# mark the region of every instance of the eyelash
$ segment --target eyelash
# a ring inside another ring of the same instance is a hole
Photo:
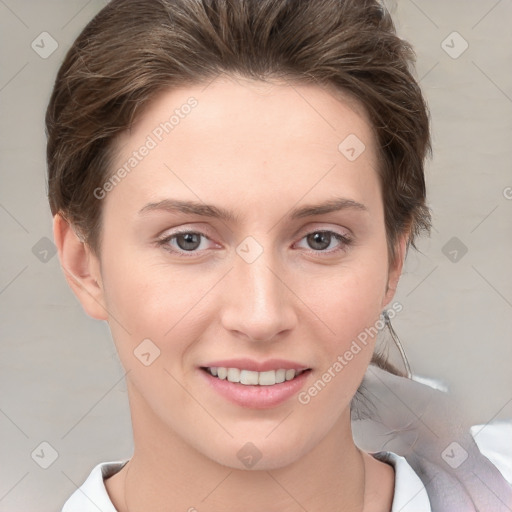
[[[198,254],[198,250],[188,251],[172,249],[167,245],[171,240],[175,239],[179,236],[185,234],[196,234],[210,240],[210,238],[205,234],[201,232],[189,230],[185,230],[181,231],[175,232],[173,234],[157,240],[157,245],[172,253],[176,254],[180,257],[193,257]],[[328,251],[324,250],[310,250],[307,252],[318,254],[326,254],[331,255],[347,249],[353,242],[352,238],[334,231],[328,230],[314,230],[304,235],[300,240],[302,240],[308,236],[316,233],[329,234],[333,236],[337,240],[342,243],[342,246],[337,249]]]

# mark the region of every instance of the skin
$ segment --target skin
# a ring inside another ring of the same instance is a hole
[[[54,217],[54,235],[65,276],[88,316],[108,322],[126,375],[134,435],[134,455],[124,469],[104,482],[114,504],[119,512],[190,510],[217,512],[274,510],[284,512],[335,510],[372,512],[391,509],[395,476],[392,467],[360,451],[353,442],[349,407],[372,356],[375,338],[305,406],[294,397],[275,407],[258,410],[234,405],[206,385],[198,367],[217,358],[246,357],[260,361],[275,357],[293,360],[312,368],[303,389],[307,389],[343,354],[361,331],[373,325],[394,296],[406,249],[406,234],[399,240],[397,264],[389,266],[382,196],[376,170],[378,163],[371,125],[360,106],[351,99],[318,86],[281,83],[266,84],[223,76],[208,85],[165,91],[155,98],[132,128],[118,139],[116,166],[121,166],[171,112],[193,96],[199,103],[102,201],[103,213],[101,256],[94,255],[59,214]],[[167,211],[138,212],[147,204],[167,198],[198,201],[230,209],[237,215],[230,221]],[[320,203],[337,196],[364,203],[368,211],[344,210],[292,220],[287,217],[294,207]],[[206,234],[190,253],[182,237],[159,246],[155,241],[180,229]],[[367,147],[355,161],[349,161],[337,147],[350,134],[355,134]],[[160,355],[147,367],[133,354],[136,347],[147,337],[160,349]],[[250,235],[264,251],[250,264],[236,253],[237,246]],[[305,235],[326,230],[353,237],[353,244],[346,246],[333,237],[321,247]],[[236,454],[250,440],[262,454],[260,461],[248,470]]]

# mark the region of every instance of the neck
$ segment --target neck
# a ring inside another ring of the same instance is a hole
[[[360,512],[364,510],[364,497],[368,490],[366,484],[365,458],[353,442],[349,411],[340,419],[326,436],[311,449],[289,464],[271,469],[257,469],[243,470],[222,465],[197,451],[163,424],[150,410],[140,397],[132,393],[130,397],[134,439],[134,455],[121,471],[106,481],[106,487],[114,505],[119,512],[138,512],[149,510],[156,512],[221,510],[228,512],[243,510],[250,512],[273,509],[283,512],[318,512],[326,510],[343,510],[347,512]]]

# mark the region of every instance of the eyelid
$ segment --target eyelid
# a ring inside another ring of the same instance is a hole
[[[306,252],[320,256],[324,255],[326,256],[348,251],[349,246],[353,244],[354,240],[352,233],[348,229],[349,233],[342,233],[332,228],[322,227],[311,227],[311,226],[299,231],[300,234],[294,235],[299,237],[293,245],[299,243],[309,235],[316,233],[327,233],[333,236],[339,243],[340,247],[328,250],[322,250],[306,249]],[[180,227],[175,231],[165,233],[157,238],[156,244],[171,253],[176,254],[181,257],[195,257],[203,254],[209,249],[204,249],[200,251],[188,251],[172,248],[169,245],[171,241],[181,234],[196,234],[214,243],[218,246],[207,233],[209,231],[203,228],[195,229],[188,227]]]
[[[320,232],[326,232],[335,233],[341,236],[348,238],[353,238],[352,231],[342,226],[337,225],[334,227],[331,225],[324,223],[317,222],[312,225],[310,224],[302,228],[297,232],[295,236],[301,236],[301,238],[306,235],[311,233]]]
[[[217,245],[207,233],[205,233],[209,230],[199,229],[183,228],[179,228],[175,231],[169,232],[165,231],[162,235],[158,236],[155,242],[158,246],[162,246],[169,252],[187,257],[187,255],[191,256],[200,254],[205,252],[205,250],[199,251],[187,251],[171,248],[169,246],[170,242],[178,236],[182,234],[196,234]]]

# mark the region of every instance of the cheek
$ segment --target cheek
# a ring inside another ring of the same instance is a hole
[[[308,333],[312,339],[316,339],[322,355],[322,365],[318,377],[322,380],[316,388],[321,391],[324,386],[330,388],[331,392],[322,393],[323,397],[317,402],[333,412],[342,404],[350,400],[355,393],[372,357],[378,334],[383,327],[380,317],[382,300],[385,291],[387,272],[386,261],[360,255],[356,261],[342,266],[327,279],[319,280],[308,296],[309,300],[308,304],[321,321],[320,331]],[[311,390],[312,396],[319,391]]]
[[[385,291],[387,279],[387,262],[371,256],[358,255],[358,256],[317,279],[308,279],[309,287],[302,289],[302,297],[308,297],[305,301],[318,316],[324,325],[326,333],[339,343],[345,343],[357,335],[363,330],[377,320],[382,310],[381,306]]]
[[[322,424],[326,429],[337,421],[344,410],[348,407],[359,386],[372,357],[379,330],[383,327],[380,317],[381,310],[380,306],[386,281],[386,270],[384,265],[366,265],[361,260],[361,264],[352,266],[318,287],[311,297],[313,304],[312,309],[316,312],[324,324],[323,335],[311,333],[311,339],[315,339],[319,350],[323,356],[314,380],[298,397],[298,401],[310,417],[322,417]]]
[[[192,266],[186,266],[182,269],[175,267],[171,270],[167,265],[146,261],[142,255],[123,255],[118,253],[115,259],[105,260],[104,267],[104,287],[105,299],[110,318],[109,325],[121,360],[126,370],[139,368],[139,361],[133,357],[142,341],[149,339],[157,348],[145,342],[150,351],[160,352],[157,363],[169,368],[175,365],[200,336],[205,329],[206,314],[204,309],[208,305],[208,293],[214,286],[218,276],[211,273],[193,276]]]
[[[167,266],[155,263],[148,259],[148,251],[142,251],[127,244],[120,244],[114,248],[111,244],[105,244],[104,273],[104,287],[106,303],[109,311],[116,320],[123,323],[128,331],[141,331],[149,327],[153,335],[158,332],[159,337],[172,326],[173,321],[188,300],[189,295],[179,268],[170,270]],[[159,318],[163,324],[155,321]]]

